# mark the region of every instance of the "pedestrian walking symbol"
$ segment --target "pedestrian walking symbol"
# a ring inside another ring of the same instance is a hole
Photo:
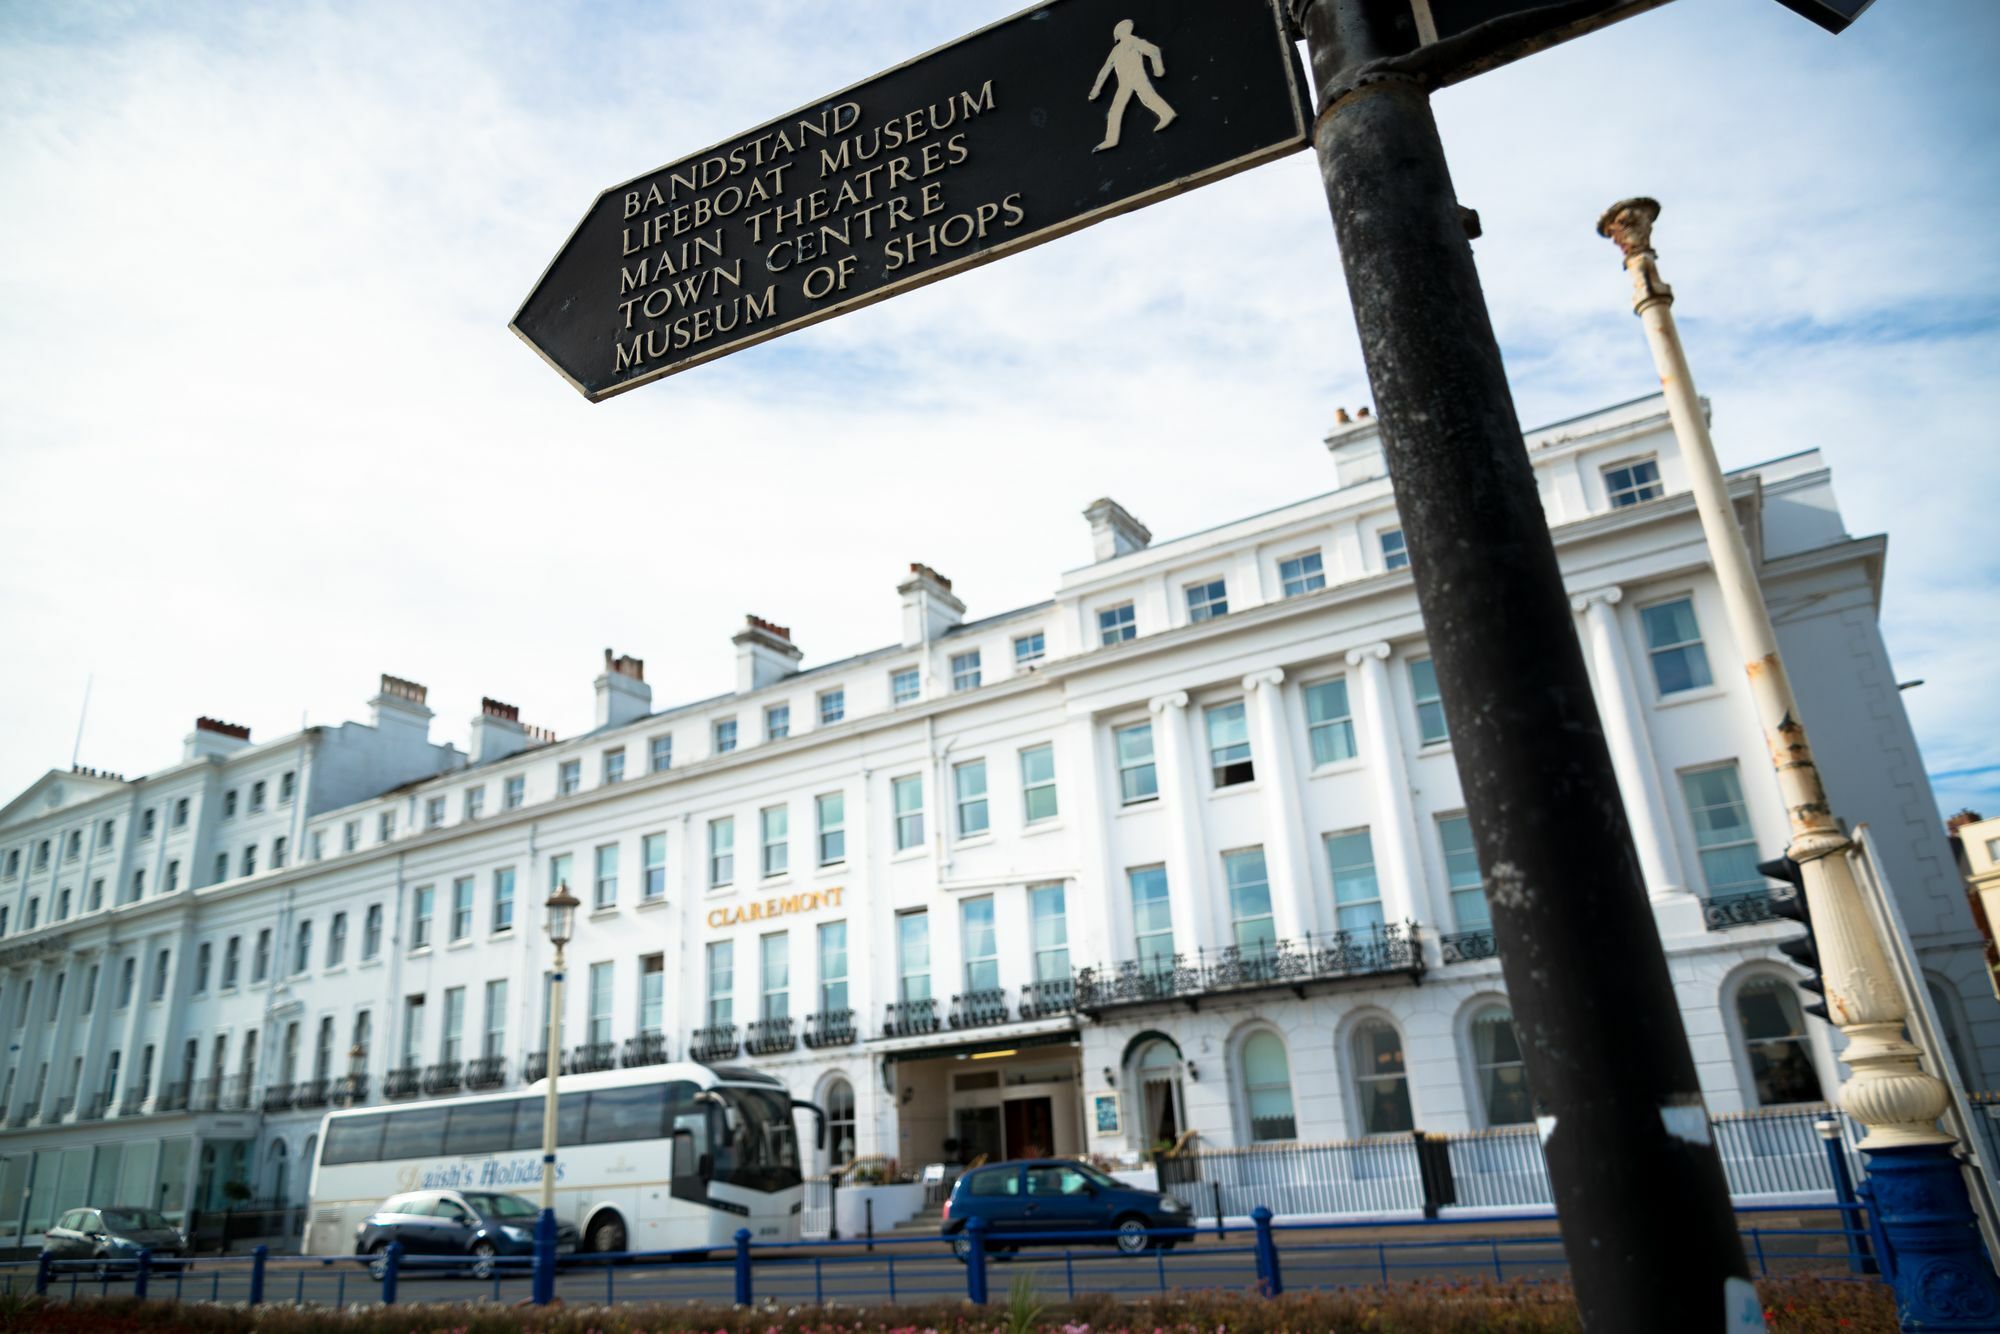
[[[1156,115],[1155,133],[1162,131],[1176,119],[1177,114],[1152,85],[1152,78],[1165,76],[1163,57],[1157,46],[1135,35],[1133,20],[1125,19],[1114,27],[1115,44],[1091,89],[1088,100],[1095,101],[1100,97],[1107,79],[1116,74],[1117,84],[1108,115],[1105,138],[1092,152],[1104,151],[1119,146],[1123,120],[1130,101],[1136,95],[1143,105]],[[1150,62],[1151,76],[1146,70]]]

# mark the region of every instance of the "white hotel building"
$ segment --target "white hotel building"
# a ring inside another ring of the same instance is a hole
[[[607,655],[592,732],[559,742],[488,700],[464,751],[433,741],[424,687],[385,676],[368,724],[310,728],[270,743],[204,718],[175,766],[140,779],[54,770],[0,812],[0,1244],[83,1202],[220,1208],[239,1182],[259,1201],[300,1201],[324,1108],[522,1084],[545,1062],[543,898],[562,880],[582,899],[564,1015],[566,1069],[692,1058],[754,1063],[831,1113],[833,1152],[921,1163],[983,1154],[1134,1154],[1193,1130],[1203,1146],[1475,1129],[1531,1116],[1375,424],[1364,417],[1334,429],[1323,495],[1161,543],[1111,500],[1087,509],[1095,560],[1059,576],[1050,601],[970,622],[948,581],[921,565],[902,584],[902,642],[810,669],[783,629],[754,618],[739,635],[736,691],[656,711],[639,661]],[[1786,826],[1663,406],[1653,397],[1538,430],[1527,438],[1710,1110],[1816,1100],[1837,1078],[1829,1029],[1802,1020],[1753,864],[1785,847]],[[1872,832],[1971,1087],[2000,1075],[2000,1012],[1876,620],[1886,541],[1845,532],[1824,463],[1809,450],[1738,472],[1731,483],[1838,810]]]

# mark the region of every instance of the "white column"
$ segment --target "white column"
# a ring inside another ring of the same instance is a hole
[[[1276,931],[1280,939],[1301,939],[1317,926],[1309,892],[1310,876],[1300,852],[1302,820],[1298,812],[1296,772],[1284,722],[1283,700],[1280,691],[1285,672],[1275,667],[1243,677],[1254,743],[1253,753],[1267,829],[1266,854]]]
[[[1676,847],[1659,773],[1615,608],[1622,598],[1622,588],[1611,586],[1576,595],[1571,600],[1573,609],[1584,617],[1585,645],[1595,677],[1596,695],[1615,772],[1622,793],[1646,884],[1654,901],[1691,898]]]
[[[1415,836],[1407,768],[1394,714],[1395,705],[1385,664],[1393,649],[1384,641],[1350,651],[1345,660],[1359,672],[1362,755],[1369,775],[1372,812],[1371,837],[1382,895],[1383,917],[1389,924],[1409,920],[1424,924],[1450,921],[1430,906]]]
[[[78,954],[70,953],[63,956],[61,974],[64,978],[63,992],[57,1012],[52,1017],[52,1033],[48,1055],[50,1066],[49,1087],[45,1089],[40,1114],[44,1125],[53,1122],[55,1108],[62,1096],[69,1066],[74,1056],[72,1049],[72,1032],[87,968]]]
[[[12,970],[8,989],[5,1033],[13,1039],[13,1086],[6,1105],[0,1108],[0,1118],[11,1120],[17,1110],[25,1105],[33,1090],[32,1044],[28,1039],[32,1032],[32,992],[40,990],[45,984],[45,965],[38,960],[29,966],[24,977],[21,970]]]
[[[1102,757],[1097,749],[1098,729],[1096,718],[1086,714],[1069,720],[1067,749],[1073,786],[1078,792],[1074,812],[1080,824],[1079,878],[1066,892],[1065,905],[1070,934],[1069,947],[1073,965],[1104,966],[1134,955],[1129,912],[1120,913],[1116,866],[1112,866],[1109,818],[1104,790]]]
[[[119,1083],[116,1103],[107,1109],[109,1114],[117,1114],[128,1092],[137,1088],[136,1080],[140,1073],[139,1057],[144,1045],[141,1030],[147,1006],[150,960],[157,947],[155,935],[147,935],[134,943],[134,982],[124,1030],[120,1060]],[[122,962],[117,967],[122,974]]]
[[[1161,798],[1172,831],[1166,859],[1176,951],[1189,955],[1213,942],[1209,921],[1209,895],[1198,784],[1191,762],[1187,732],[1189,697],[1186,692],[1176,692],[1151,699],[1156,762]]]

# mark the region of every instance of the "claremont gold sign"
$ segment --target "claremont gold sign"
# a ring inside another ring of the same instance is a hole
[[[822,890],[807,891],[784,896],[774,896],[741,904],[714,908],[708,913],[707,922],[710,928],[721,928],[746,922],[768,920],[793,914],[841,907],[843,889],[837,886]]]

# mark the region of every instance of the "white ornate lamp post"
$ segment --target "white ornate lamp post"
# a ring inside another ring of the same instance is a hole
[[[554,1208],[556,1161],[564,948],[572,936],[578,900],[563,881],[546,902],[546,930],[554,949],[548,1004],[548,1030],[546,1036],[546,1086],[542,1143],[541,1208],[537,1223],[531,1301],[544,1306],[553,1299],[556,1261],[557,1227]]]
[[[1787,853],[1800,869],[1831,1022],[1849,1039],[1841,1058],[1852,1070],[1838,1101],[1867,1131],[1859,1146],[1868,1159],[1875,1212],[1891,1249],[1883,1264],[1895,1287],[1904,1327],[1931,1330],[1993,1329],[2000,1314],[2000,1286],[1983,1251],[1952,1138],[1936,1126],[1950,1099],[1945,1084],[1921,1069],[1920,1050],[1902,1035],[1908,1007],[1864,904],[1850,860],[1851,843],[1835,819],[1812,756],[1750,554],[1734,512],[1672,315],[1673,290],[1659,276],[1650,233],[1661,206],[1639,197],[1615,205],[1600,218],[1598,231],[1619,246],[1634,283],[1634,309],[1644,323],[1736,642],[1745,662],[1752,699],[1777,776],[1793,836]]]

